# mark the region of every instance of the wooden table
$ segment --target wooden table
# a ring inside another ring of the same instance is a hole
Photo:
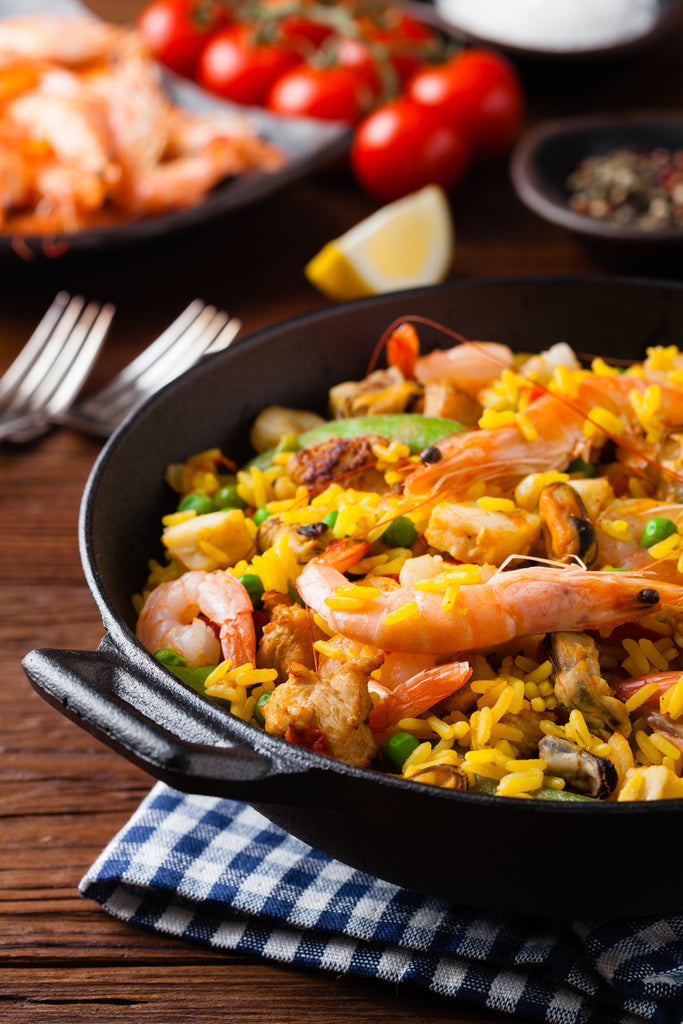
[[[404,1021],[492,1022],[507,1019],[425,994],[421,991],[273,965],[248,956],[214,953],[188,943],[153,936],[117,922],[77,894],[78,880],[150,789],[151,780],[48,707],[31,691],[19,664],[24,653],[37,646],[95,648],[104,632],[79,564],[76,530],[80,494],[101,444],[63,428],[28,447],[0,447],[0,510],[2,613],[0,620],[0,788],[2,893],[0,907],[0,1019],[10,1022],[65,1021],[248,1021],[252,1024],[289,1024],[304,1016],[313,1024],[354,1019],[357,1024]],[[0,277],[0,372],[9,364],[59,287],[117,304],[115,323],[93,378],[95,385],[107,379],[155,336],[190,300],[198,296],[241,317],[247,332],[326,303],[303,278],[302,267],[324,242],[347,229],[375,208],[346,175],[318,176],[242,214],[156,246],[100,255],[80,261],[55,260],[43,266],[16,261]],[[452,199],[459,245],[452,277],[615,271],[563,232],[541,223],[515,200],[504,162],[475,170]],[[599,73],[581,69],[530,82],[529,124],[544,117],[588,111],[683,105],[683,27],[652,52]],[[92,0],[93,10],[115,20],[132,20],[140,5],[136,0]],[[681,278],[681,257],[656,272]]]

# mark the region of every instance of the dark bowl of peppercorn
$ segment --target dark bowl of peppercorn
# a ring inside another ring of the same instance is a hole
[[[588,240],[631,252],[638,250],[649,256],[658,248],[666,250],[683,243],[683,115],[673,112],[644,112],[628,115],[596,115],[545,122],[524,135],[512,154],[510,168],[513,185],[520,200],[537,215]]]

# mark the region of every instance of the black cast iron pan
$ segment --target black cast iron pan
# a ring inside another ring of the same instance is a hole
[[[81,510],[80,545],[86,575],[108,632],[97,652],[36,650],[26,656],[23,667],[36,690],[63,713],[154,776],[182,790],[245,800],[291,833],[332,856],[390,881],[467,905],[509,912],[571,917],[657,914],[683,910],[683,890],[677,854],[683,834],[683,802],[604,804],[535,802],[445,791],[350,766],[286,743],[236,718],[186,687],[136,642],[131,596],[144,582],[148,557],[159,553],[160,518],[174,503],[162,480],[165,466],[216,444],[237,461],[248,457],[247,429],[262,406],[273,403],[323,410],[330,384],[364,375],[376,339],[395,317],[416,314],[431,317],[472,338],[496,340],[527,351],[564,340],[582,352],[641,358],[650,344],[679,344],[683,335],[683,286],[612,278],[549,278],[468,282],[384,296],[323,310],[261,331],[226,352],[211,357],[151,399],[123,425],[104,448],[87,485]],[[420,330],[424,347],[450,344],[436,332]],[[655,865],[642,883],[642,864]]]

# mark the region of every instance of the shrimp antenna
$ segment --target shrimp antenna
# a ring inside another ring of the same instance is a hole
[[[537,556],[525,555],[514,553],[507,557],[496,570],[491,578],[494,578],[504,571],[510,564],[520,561],[527,563],[531,562],[535,565],[544,566],[571,571],[588,571],[588,568],[581,558],[576,555],[569,556],[571,563]]]
[[[383,332],[379,339],[371,356],[366,375],[370,374],[374,370],[380,354],[394,331],[404,323],[417,323],[437,330],[461,344],[478,346],[478,342],[467,338],[456,331],[443,325],[436,321],[418,314],[409,314],[393,320]],[[506,367],[504,361],[482,347],[482,353],[502,368]]]

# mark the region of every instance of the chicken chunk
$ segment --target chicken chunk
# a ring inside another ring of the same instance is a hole
[[[281,736],[293,743],[316,750],[348,763],[363,767],[367,767],[378,753],[378,744],[366,721],[373,706],[368,691],[368,676],[384,659],[380,651],[372,657],[340,663],[338,668],[324,679],[304,666],[294,662],[289,664],[287,681],[276,687],[264,708],[265,727],[268,732]]]
[[[377,458],[372,449],[373,444],[388,445],[388,439],[372,434],[346,438],[334,438],[292,453],[287,462],[287,472],[294,482],[312,488],[326,486],[334,480],[343,479],[345,487],[353,487],[361,490],[382,492],[388,490],[383,474],[375,469]]]
[[[446,380],[432,380],[425,384],[423,404],[423,414],[428,417],[438,417],[450,419],[467,426],[475,426],[481,415],[482,407],[474,397],[458,387],[454,382]]]
[[[663,765],[652,765],[628,770],[626,783],[619,795],[619,801],[626,800],[648,801],[683,797],[683,780],[676,775]],[[636,779],[642,784],[634,785]]]
[[[166,527],[163,532],[162,539],[164,546],[186,569],[210,571],[226,568],[243,559],[251,559],[256,552],[256,546],[250,523],[240,509],[228,509],[195,516]]]
[[[295,662],[310,670],[315,668],[313,645],[314,641],[325,638],[323,632],[317,627],[305,608],[293,602],[287,596],[270,590],[263,596],[263,606],[270,619],[263,629],[257,652],[257,667],[277,669],[279,683],[284,682],[287,676],[287,665],[291,662]]]
[[[539,515],[516,508],[511,512],[495,511],[482,508],[473,500],[459,503],[445,502],[437,505],[432,511],[425,534],[427,541],[438,550],[447,552],[460,562],[499,565],[511,554],[527,554],[540,536],[541,522]]]

